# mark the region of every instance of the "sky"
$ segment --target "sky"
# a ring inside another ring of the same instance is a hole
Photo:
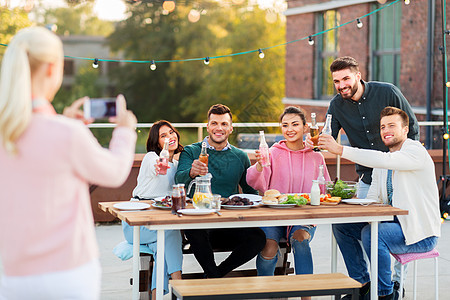
[[[94,6],[94,11],[100,19],[111,21],[116,21],[124,19],[125,15],[126,6],[122,0],[96,0]],[[57,7],[66,5],[64,0],[41,0],[42,4],[48,7]],[[27,0],[9,0],[11,7],[19,6],[23,6]],[[271,3],[275,0],[256,0],[263,7]],[[2,1],[0,0],[0,4],[7,0]]]

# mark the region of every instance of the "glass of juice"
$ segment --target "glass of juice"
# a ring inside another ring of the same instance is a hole
[[[168,161],[168,159],[163,157],[159,157],[161,158],[158,158],[158,164],[157,162],[159,169],[159,174],[161,175],[165,175],[167,174],[167,170],[169,166]]]

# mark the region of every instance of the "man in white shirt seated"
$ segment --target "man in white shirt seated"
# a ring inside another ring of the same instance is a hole
[[[344,158],[365,166],[374,168],[372,178],[372,182],[367,197],[409,211],[408,215],[400,215],[392,221],[379,223],[378,244],[378,294],[381,299],[394,299],[393,290],[393,283],[391,279],[391,262],[390,253],[397,254],[427,252],[435,248],[440,232],[440,226],[439,195],[436,181],[434,164],[429,154],[419,141],[415,141],[407,138],[409,118],[403,110],[393,107],[385,107],[380,114],[380,132],[382,141],[389,148],[389,152],[385,153],[380,151],[354,148],[340,145],[329,135],[321,135],[319,141],[319,148],[325,149],[334,154],[340,155]],[[354,252],[354,245],[345,241],[347,236],[349,240],[356,238],[362,241],[366,253],[370,254],[370,226],[366,223],[340,224],[339,228],[333,232],[340,235],[339,247],[343,255],[346,265],[353,264],[352,268],[363,274],[368,272],[367,267],[355,265]]]

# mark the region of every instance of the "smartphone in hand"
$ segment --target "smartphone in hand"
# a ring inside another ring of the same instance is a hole
[[[84,102],[83,108],[84,112],[84,118],[89,119],[93,118],[96,119],[100,119],[112,117],[116,116],[117,112],[116,102],[116,98],[91,98]]]

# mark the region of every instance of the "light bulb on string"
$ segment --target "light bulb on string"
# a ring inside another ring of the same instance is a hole
[[[163,5],[163,9],[170,13],[170,12],[174,11],[175,7],[176,6],[175,1],[164,1],[162,7]]]
[[[357,26],[359,29],[363,27],[363,24],[359,18],[357,20]]]
[[[209,65],[210,61],[209,57],[206,57],[204,60],[204,64],[207,65]]]
[[[450,88],[450,81],[448,81],[447,83],[446,81],[446,86]]]
[[[99,67],[99,63],[97,62],[99,62],[98,58],[95,58],[93,63],[92,66],[95,70],[96,69]]]
[[[261,58],[261,59],[265,57],[265,56],[264,52],[260,49],[258,50],[259,54],[259,58]]]
[[[309,45],[312,45],[310,46],[314,45],[314,41],[311,35],[310,37],[309,35],[308,40]]]
[[[150,69],[153,71],[157,69],[155,68],[157,68],[154,60],[152,60],[151,62]]]
[[[410,0],[405,0],[405,5],[409,5],[410,4]]]
[[[450,135],[448,134],[450,133],[445,133],[443,136],[444,140],[448,140]]]

